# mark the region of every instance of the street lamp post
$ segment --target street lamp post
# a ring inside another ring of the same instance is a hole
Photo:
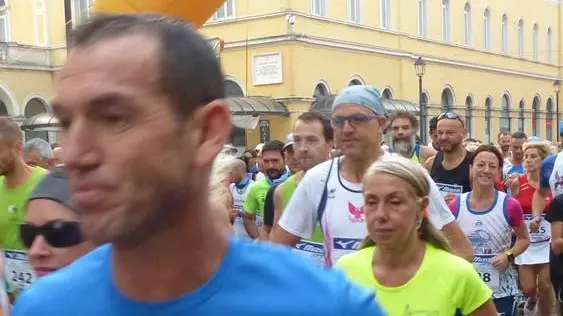
[[[424,102],[423,93],[423,83],[422,78],[425,73],[425,69],[426,65],[422,57],[418,57],[414,64],[416,73],[419,79],[419,111],[420,133],[420,137],[423,144],[427,144],[427,126],[426,121],[427,123],[426,114],[427,116],[426,102]]]
[[[560,136],[560,132],[561,134],[559,119],[560,121],[559,114],[559,95],[561,87],[561,85],[560,80],[555,80],[554,85],[553,83],[554,89],[554,90],[556,93],[556,105],[555,103],[556,109],[556,120],[555,125],[556,123],[557,137],[557,142],[559,146]]]

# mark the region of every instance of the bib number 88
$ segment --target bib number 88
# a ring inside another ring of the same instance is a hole
[[[490,273],[486,272],[484,273],[480,273],[480,272],[478,273],[481,279],[486,283],[490,282],[491,281],[491,277]]]

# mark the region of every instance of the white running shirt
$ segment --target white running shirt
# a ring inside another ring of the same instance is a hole
[[[363,207],[362,183],[351,183],[339,175],[340,156],[335,162],[327,185],[328,193],[326,206],[321,222],[324,236],[325,258],[325,266],[330,267],[342,256],[358,249],[362,241],[367,235],[367,229]],[[324,190],[324,186],[331,160],[329,160],[313,168],[307,172],[297,188],[282,215],[278,224],[285,230],[293,235],[308,239],[312,238],[317,222],[317,209]],[[426,172],[426,174],[431,186],[429,208],[431,221],[438,230],[455,220],[434,182]]]

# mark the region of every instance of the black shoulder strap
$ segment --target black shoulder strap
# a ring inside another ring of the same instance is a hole
[[[321,230],[322,232],[322,223],[321,221],[326,207],[328,195],[328,188],[327,188],[330,177],[333,167],[334,161],[340,159],[338,158],[333,158],[331,161],[330,167],[326,178],[324,183],[324,187],[320,202],[319,203],[317,210],[317,219],[320,224]]]

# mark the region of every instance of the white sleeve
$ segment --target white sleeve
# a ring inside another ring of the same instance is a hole
[[[319,178],[324,178],[320,172],[329,172],[324,170],[325,168],[315,168],[306,173],[294,192],[279,221],[278,225],[290,234],[303,238],[311,239],[314,233],[317,221],[317,209],[324,190],[324,180]]]
[[[427,172],[425,172],[430,185],[429,200],[429,206],[430,220],[435,227],[439,230],[444,226],[456,220],[454,217],[441,194],[437,186],[433,180]]]

